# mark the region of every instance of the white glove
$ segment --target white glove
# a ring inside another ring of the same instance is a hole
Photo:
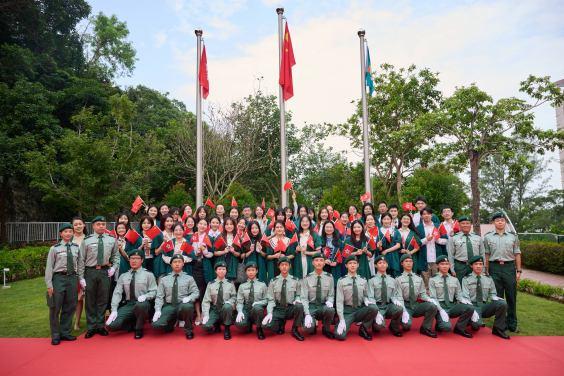
[[[161,316],[161,311],[157,311],[154,313],[153,320],[151,321],[156,322]]]
[[[267,316],[265,316],[262,322],[262,325],[265,325],[271,322],[273,317],[272,313],[268,313]]]
[[[443,309],[439,311],[441,318],[444,321],[442,322],[447,322],[449,321],[449,317],[445,310],[444,311]]]
[[[435,300],[430,298],[428,301],[429,302],[430,302],[436,306],[437,307],[439,307],[439,303]]]
[[[365,305],[369,306],[367,305],[374,305],[375,303],[368,301],[370,300],[366,300],[364,301]]]
[[[463,299],[459,301],[461,302],[459,303],[470,305],[472,305],[472,303],[467,300]]]
[[[328,301],[325,303],[328,308],[333,308],[333,303],[329,301]]]
[[[87,289],[86,288],[86,283],[85,279],[81,279],[79,282],[83,290]]]
[[[111,266],[108,270],[108,276],[111,277],[114,275],[115,271],[116,270],[112,267]]]
[[[401,307],[403,307],[403,304],[400,302],[396,300],[394,300],[393,303],[398,306]]]
[[[229,301],[224,302],[231,305],[233,305],[233,303]]]
[[[209,316],[205,316],[202,321],[202,324],[206,324],[208,322],[209,318]]]
[[[188,297],[186,297],[182,299],[182,303],[186,303],[190,302],[190,298]]]
[[[380,313],[379,311],[378,313],[375,320],[378,325],[381,325],[383,321],[383,317]]]
[[[252,305],[253,307],[258,304],[260,303],[258,302],[254,302]]]
[[[138,297],[138,302],[144,302],[146,300],[146,296],[144,295],[142,295]]]
[[[501,300],[505,300],[503,298],[496,296],[490,299],[493,301]]]
[[[409,313],[406,311],[405,310],[402,314],[402,323],[408,323],[409,319]]]
[[[301,301],[296,299],[293,303],[295,305],[297,303],[303,303]]]
[[[240,323],[244,318],[244,314],[243,312],[239,312],[236,318],[236,322]]]
[[[341,335],[345,329],[346,328],[346,324],[344,320],[340,320],[337,329],[337,334]]]
[[[312,317],[309,314],[305,316],[305,326],[306,328],[310,328],[313,321]]]
[[[106,320],[106,325],[108,325],[114,321],[117,317],[118,315],[117,311],[112,311],[107,321]]]
[[[472,315],[471,320],[473,322],[477,322],[479,319],[479,315],[475,309]]]

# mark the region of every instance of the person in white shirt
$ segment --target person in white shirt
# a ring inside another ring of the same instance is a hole
[[[448,241],[447,235],[441,236],[437,225],[432,220],[433,216],[432,209],[427,206],[420,211],[422,222],[416,227],[420,235],[422,245],[419,252],[418,265],[418,270],[420,270],[427,290],[428,288],[429,279],[438,272],[436,261],[438,256],[443,255],[447,255],[446,245]],[[435,229],[439,239],[437,241],[433,235]]]
[[[446,220],[442,222],[442,223],[447,231],[448,240],[449,242],[451,237],[455,235],[454,226],[456,222],[453,219],[454,213],[453,208],[450,206],[446,205],[441,208],[441,213],[440,211],[441,216]],[[458,229],[456,232],[460,231]],[[447,243],[448,246],[448,241]]]

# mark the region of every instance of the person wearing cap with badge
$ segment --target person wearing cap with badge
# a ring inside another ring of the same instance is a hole
[[[402,292],[397,281],[385,272],[388,266],[387,260],[384,255],[379,255],[374,258],[377,273],[368,282],[368,299],[364,300],[366,305],[376,305],[378,308],[378,312],[372,327],[373,333],[378,333],[381,329],[385,328],[385,319],[391,319],[389,328],[393,335],[397,337],[402,337],[400,330],[400,322],[402,318],[402,313],[404,308]]]
[[[108,332],[124,330],[135,331],[134,339],[140,339],[144,336],[143,327],[150,309],[151,309],[151,301],[155,299],[157,292],[157,286],[154,274],[141,267],[144,260],[145,252],[140,249],[133,249],[128,254],[129,263],[131,268],[126,272],[120,275],[112,297],[111,306],[111,313],[106,323]],[[126,304],[118,309],[118,305],[122,299],[122,292],[125,292]]]
[[[268,289],[268,295],[267,314],[262,322],[263,330],[276,331],[279,335],[284,334],[285,330],[283,323],[287,320],[293,319],[292,332],[292,337],[299,341],[304,341],[304,337],[299,333],[298,328],[302,325],[304,308],[301,299],[301,284],[297,277],[289,275],[291,264],[291,260],[286,256],[281,256],[278,261],[278,267],[280,270],[280,274],[271,280]]]
[[[235,325],[237,328],[243,330],[247,333],[251,333],[253,323],[256,327],[257,336],[259,340],[264,340],[265,338],[261,325],[264,317],[264,308],[267,304],[267,288],[265,283],[256,278],[258,271],[258,266],[256,262],[250,261],[245,265],[245,270],[248,280],[244,282],[239,286],[236,305],[238,312]]]
[[[232,322],[233,305],[235,304],[237,297],[237,292],[233,282],[225,278],[227,271],[227,265],[225,261],[220,261],[215,264],[214,268],[217,278],[208,283],[202,302],[202,309],[203,319],[201,325],[202,329],[209,333],[216,332],[215,327],[223,324],[225,328],[224,333],[224,340],[231,340],[230,326]]]
[[[435,330],[438,332],[448,332],[452,330],[452,324],[449,318],[454,318],[458,317],[457,323],[452,333],[468,338],[472,338],[471,334],[465,331],[465,327],[472,317],[474,310],[471,301],[464,299],[462,295],[462,291],[460,283],[456,277],[449,275],[450,264],[446,255],[442,255],[437,258],[437,264],[439,272],[429,279],[429,284],[430,298],[439,302],[439,310],[436,316],[436,321]],[[457,301],[462,304],[456,304]]]
[[[511,332],[518,333],[517,326],[516,304],[517,298],[517,285],[521,277],[522,272],[521,267],[521,255],[518,236],[515,232],[507,230],[506,225],[506,215],[503,213],[497,213],[493,215],[492,219],[495,226],[495,230],[488,232],[484,237],[486,268],[487,273],[493,278],[498,296],[505,299],[508,305],[506,323],[507,327]]]
[[[472,269],[469,264],[469,260],[474,256],[484,256],[485,252],[484,243],[480,235],[470,232],[472,224],[470,220],[466,215],[458,219],[460,231],[453,235],[447,245],[447,251],[449,262],[451,265],[451,274],[456,277],[461,284],[463,277],[471,273]]]
[[[414,261],[412,254],[403,254],[400,260],[400,264],[403,268],[402,274],[395,279],[402,294],[404,305],[401,321],[401,325],[404,332],[409,331],[412,325],[412,318],[424,317],[422,324],[420,328],[420,333],[432,338],[437,338],[437,335],[431,331],[432,326],[437,310],[439,303],[428,296],[425,288],[423,278],[413,272]],[[418,298],[424,302],[417,302]]]
[[[472,330],[478,331],[482,325],[482,318],[487,318],[495,316],[492,334],[504,339],[511,339],[505,332],[505,317],[507,312],[508,306],[505,300],[497,296],[495,284],[491,277],[483,273],[484,263],[484,257],[477,255],[472,257],[469,261],[473,271],[472,273],[464,277],[462,283],[462,294],[464,299],[471,301],[474,307],[474,312],[470,324]],[[490,303],[487,299],[491,299]]]
[[[116,239],[105,232],[106,228],[106,219],[102,216],[97,216],[92,221],[92,226],[94,230],[94,234],[86,236],[80,245],[80,249],[78,261],[78,277],[81,286],[88,296],[86,300],[85,309],[87,324],[87,331],[85,338],[90,338],[97,334],[104,336],[109,335],[104,327],[105,321],[105,314],[110,296],[111,278],[119,268],[120,258],[121,257]]]
[[[166,334],[173,332],[175,324],[177,320],[185,322],[184,327],[186,335],[186,339],[191,340],[194,336],[192,321],[194,312],[194,307],[193,303],[199,296],[199,290],[193,277],[182,271],[184,264],[184,259],[182,254],[175,254],[171,256],[170,263],[172,268],[172,272],[162,278],[158,286],[155,302],[155,313],[154,313],[151,326],[153,330],[157,331],[164,330]]]
[[[332,274],[323,271],[325,265],[325,258],[322,253],[318,252],[312,256],[312,262],[314,267],[314,271],[310,273],[301,281],[302,285],[302,289],[304,312],[305,316],[304,323],[302,328],[304,332],[315,335],[317,331],[317,327],[314,320],[322,320],[322,334],[331,340],[336,339],[330,330],[331,322],[335,314],[334,303],[334,280]]]
[[[69,222],[60,226],[59,231],[62,240],[50,248],[47,258],[45,270],[45,280],[47,287],[47,301],[49,309],[49,319],[52,341],[52,345],[59,345],[61,340],[68,341],[73,341],[77,338],[71,335],[71,330],[72,322],[78,298],[78,292],[76,272],[79,253],[79,246],[71,241],[73,234],[73,227]]]
[[[374,305],[363,305],[369,298],[369,294],[368,281],[357,273],[359,265],[358,259],[356,255],[351,255],[346,258],[345,263],[348,273],[338,280],[336,292],[336,308],[339,319],[338,324],[335,328],[334,335],[337,340],[344,341],[351,326],[355,322],[361,322],[359,329],[359,336],[371,342],[372,338],[366,329],[372,326],[374,320],[378,313],[378,308]]]

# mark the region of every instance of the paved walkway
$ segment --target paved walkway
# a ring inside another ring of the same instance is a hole
[[[544,284],[548,284],[554,286],[564,286],[564,275],[559,275],[522,268],[523,271],[521,279],[527,278]]]

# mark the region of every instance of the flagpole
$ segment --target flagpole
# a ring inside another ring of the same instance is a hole
[[[365,55],[365,30],[361,28],[357,33],[360,39],[360,49],[361,71],[361,90],[362,102],[363,124],[363,139],[364,163],[365,191],[370,193],[371,197],[370,164],[369,150],[367,108],[366,97],[366,78]],[[371,198],[370,198],[365,202],[371,202]]]
[[[202,156],[203,152],[202,131],[201,106],[201,90],[199,77],[201,57],[201,43],[203,30],[199,28],[194,31],[197,37],[197,72],[196,76],[197,80],[196,85],[197,89],[196,104],[197,126],[197,142],[196,149],[197,147],[196,164],[196,206],[199,207],[203,205],[203,175]]]
[[[284,189],[284,186],[287,181],[286,159],[286,140],[285,117],[285,109],[284,94],[282,85],[279,85],[279,97],[280,119],[280,134],[281,139],[280,143],[281,153],[281,208],[288,206],[288,200],[287,193]],[[278,16],[279,49],[279,73],[281,69],[282,57],[282,50],[284,37],[283,24],[283,17],[284,8],[280,6],[276,9]]]

